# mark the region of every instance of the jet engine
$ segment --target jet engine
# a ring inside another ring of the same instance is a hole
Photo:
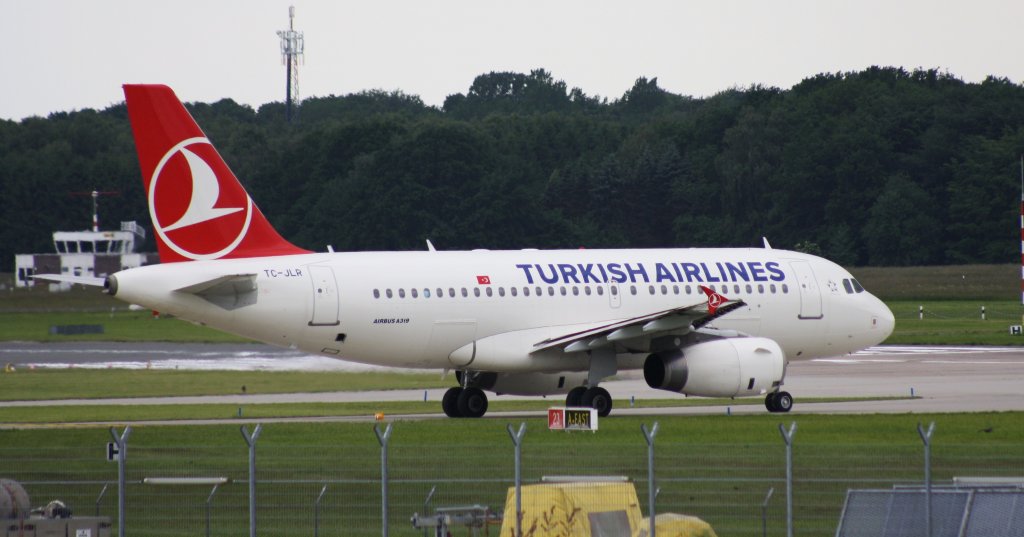
[[[583,385],[588,376],[588,372],[540,373],[506,373],[483,372],[471,374],[469,386],[478,388],[498,394],[521,395],[540,395],[563,394],[567,393],[573,388]],[[459,371],[460,379],[463,373]]]
[[[768,393],[781,381],[784,373],[784,353],[776,342],[766,338],[751,337],[713,340],[678,349],[649,355],[644,364],[644,377],[650,387],[690,395],[712,397],[727,397],[756,395]]]

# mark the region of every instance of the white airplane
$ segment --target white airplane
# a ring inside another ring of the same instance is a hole
[[[847,354],[884,341],[893,330],[894,318],[889,309],[839,265],[809,254],[766,248],[464,251],[421,251],[325,253],[307,251],[290,244],[275,231],[169,87],[153,85],[125,85],[124,91],[162,264],[123,270],[105,278],[36,277],[98,285],[119,299],[259,341],[345,360],[395,367],[455,370],[460,385],[447,390],[441,407],[450,417],[481,417],[488,408],[487,390],[498,394],[537,395],[566,394],[566,405],[596,408],[603,417],[612,410],[612,396],[598,384],[619,371],[641,369],[650,387],[693,396],[725,397],[764,396],[767,410],[784,413],[792,408],[792,396],[781,389],[788,361]]]

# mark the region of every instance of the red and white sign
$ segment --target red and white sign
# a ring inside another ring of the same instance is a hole
[[[490,285],[491,283],[489,276],[485,275],[479,275],[475,278],[477,278],[477,283],[480,285]]]

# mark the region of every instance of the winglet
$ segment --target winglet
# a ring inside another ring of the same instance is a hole
[[[705,286],[699,286],[700,288],[708,297],[707,302],[708,310],[709,314],[713,316],[721,305],[726,303],[729,300],[724,296]]]
[[[768,241],[766,237],[762,237],[764,248],[765,249],[772,249],[772,248]]]

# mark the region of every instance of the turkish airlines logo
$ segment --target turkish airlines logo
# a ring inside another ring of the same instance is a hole
[[[181,256],[195,260],[220,258],[234,250],[246,235],[252,218],[252,200],[235,179],[207,138],[197,137],[179,142],[164,155],[155,168],[149,183],[148,198],[151,216],[156,232],[166,245]]]
[[[707,301],[708,311],[710,315],[714,315],[720,306],[727,301],[726,297],[705,286],[700,286],[700,289],[708,296]]]

